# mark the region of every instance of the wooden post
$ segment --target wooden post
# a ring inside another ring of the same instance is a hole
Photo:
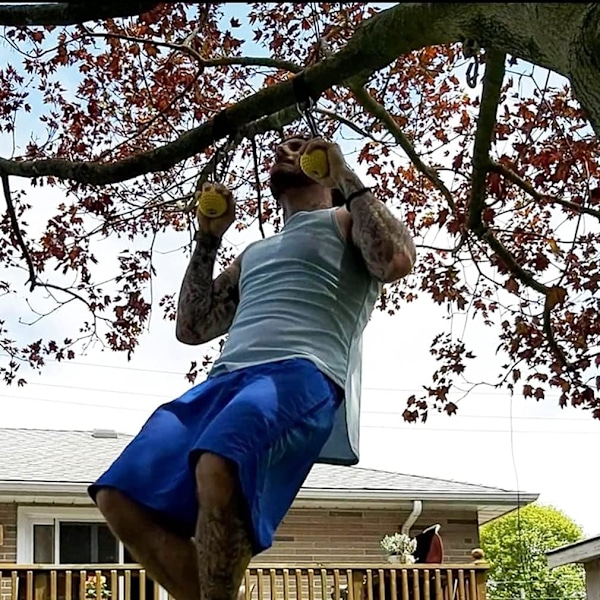
[[[356,569],[352,571],[352,580],[353,596],[353,600],[363,600],[364,595],[363,578],[363,571]]]
[[[482,570],[477,570],[476,574],[476,578],[477,600],[486,600],[486,586],[487,572]],[[485,564],[485,559],[484,551],[478,548],[473,550],[471,554],[473,558],[475,564]]]
[[[584,563],[586,578],[586,584],[587,600],[600,600],[600,558]]]
[[[34,596],[35,600],[47,600],[47,580],[46,573],[36,573],[34,576],[34,589],[35,587]]]

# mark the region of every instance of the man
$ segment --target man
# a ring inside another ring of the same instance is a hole
[[[220,186],[229,206],[223,217],[210,219],[199,215],[196,246],[181,287],[176,328],[177,339],[186,344],[202,344],[229,332],[228,338],[207,379],[174,401],[159,407],[113,465],[89,490],[112,530],[154,579],[178,600],[234,600],[251,557],[270,546],[275,532],[315,461],[354,465],[358,460],[358,426],[360,379],[360,341],[383,283],[395,281],[412,271],[416,250],[406,229],[347,166],[338,146],[319,139],[291,138],[279,145],[270,175],[271,190],[283,212],[284,226],[280,233],[249,245],[238,258],[213,281],[213,268],[222,237],[235,219],[235,204],[229,192]],[[330,170],[322,180],[311,180],[299,167],[302,154],[317,149],[326,151]],[[346,205],[332,208],[332,190],[346,198]]]

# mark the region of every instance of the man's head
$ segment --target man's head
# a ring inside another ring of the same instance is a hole
[[[299,134],[290,137],[281,142],[275,149],[274,161],[270,170],[270,186],[273,197],[277,200],[287,191],[315,185],[315,182],[303,172],[300,166],[300,158],[306,145],[310,139]]]
[[[277,201],[288,192],[297,192],[304,188],[314,187],[317,183],[303,172],[300,166],[300,159],[310,138],[301,134],[297,134],[287,138],[276,147],[274,161],[270,171],[270,188],[273,196]],[[333,205],[343,204],[343,200],[337,190],[331,190]]]

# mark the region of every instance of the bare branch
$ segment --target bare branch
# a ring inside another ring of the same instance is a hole
[[[100,2],[77,2],[26,4],[6,4],[0,5],[0,26],[44,26],[48,25],[61,26],[79,24],[87,21],[135,16],[150,11],[160,3],[136,1],[129,2],[115,1],[102,1]]]
[[[521,282],[545,296],[543,323],[543,329],[552,352],[562,366],[568,368],[568,360],[555,338],[550,319],[552,309],[558,304],[563,302],[566,292],[558,286],[549,287],[539,282],[528,272],[521,267],[507,248],[500,242],[483,222],[482,215],[485,205],[487,175],[492,168],[492,161],[490,157],[490,151],[504,76],[506,54],[489,48],[486,52],[486,66],[473,153],[472,187],[468,213],[468,227],[482,240],[486,242],[505,265]]]
[[[472,190],[469,205],[467,223],[468,227],[480,239],[486,242],[509,270],[513,274],[526,285],[543,294],[548,292],[549,288],[534,279],[532,275],[520,266],[507,248],[500,242],[483,222],[482,213],[485,207],[486,181],[488,171],[490,164],[490,151],[498,106],[504,74],[505,54],[494,50],[486,50],[486,68],[484,77],[481,101],[473,152]]]

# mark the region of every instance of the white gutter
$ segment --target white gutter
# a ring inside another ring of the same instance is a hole
[[[11,493],[15,496],[29,494],[27,495],[35,494],[42,495],[46,494],[61,495],[74,495],[87,494],[88,483],[66,483],[42,482],[0,481],[0,493],[5,494]]]
[[[483,492],[466,493],[462,492],[437,492],[413,490],[373,490],[333,489],[301,489],[297,498],[316,500],[339,499],[342,492],[345,499],[362,500],[414,501],[417,496],[420,500],[441,501],[500,503],[507,502],[514,503],[519,499],[525,502],[534,502],[540,494],[530,493],[520,493],[515,491]]]
[[[409,535],[410,530],[422,512],[422,501],[416,499],[413,503],[413,509],[404,523],[401,528],[401,534]]]

